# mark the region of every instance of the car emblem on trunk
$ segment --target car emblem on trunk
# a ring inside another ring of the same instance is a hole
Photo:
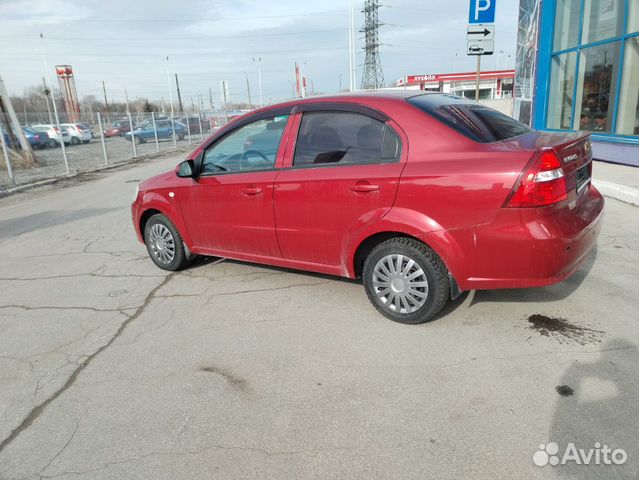
[[[577,154],[574,154],[564,157],[564,159],[566,162],[570,162],[575,160],[579,157],[578,156]]]

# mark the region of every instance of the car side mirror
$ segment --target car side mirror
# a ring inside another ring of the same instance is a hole
[[[194,161],[189,159],[184,161],[179,164],[176,173],[178,177],[183,178],[195,178],[195,173],[196,171]]]

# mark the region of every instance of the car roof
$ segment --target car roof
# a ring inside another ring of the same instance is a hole
[[[301,99],[294,99],[275,104],[270,105],[257,109],[240,116],[241,117],[247,116],[259,112],[264,112],[276,108],[315,103],[347,102],[351,103],[364,102],[368,99],[373,100],[382,99],[386,100],[403,101],[417,97],[421,97],[422,102],[432,103],[434,105],[444,103],[460,102],[475,103],[470,100],[466,99],[442,92],[429,92],[413,90],[395,89],[383,89],[381,90],[369,90],[312,96]]]

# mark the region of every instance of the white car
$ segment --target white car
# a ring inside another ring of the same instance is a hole
[[[61,123],[62,128],[66,128],[71,136],[71,143],[75,145],[82,143],[88,143],[93,139],[90,128],[78,123],[79,124]]]
[[[31,128],[38,132],[42,132],[47,133],[50,139],[50,143],[49,147],[54,147],[59,146],[61,142],[61,138],[60,133],[57,126],[49,124],[41,124],[37,125],[32,125]],[[68,130],[63,127],[62,130],[62,142],[63,140],[66,146],[72,142],[71,135]]]

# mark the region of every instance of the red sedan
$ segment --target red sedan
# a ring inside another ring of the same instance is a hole
[[[126,120],[119,120],[114,122],[108,127],[103,132],[105,137],[123,136],[123,134],[130,131],[130,123],[127,118]]]
[[[548,133],[535,131],[503,114],[470,101],[448,95],[380,92],[312,98],[266,107],[236,119],[209,138],[175,169],[141,183],[131,211],[139,240],[146,244],[150,257],[159,267],[170,271],[184,268],[194,254],[209,255],[362,279],[367,295],[375,307],[388,318],[405,323],[421,323],[434,317],[450,299],[467,290],[542,286],[562,281],[574,273],[595,244],[600,228],[605,200],[591,184],[592,159],[589,135],[574,133]]]

